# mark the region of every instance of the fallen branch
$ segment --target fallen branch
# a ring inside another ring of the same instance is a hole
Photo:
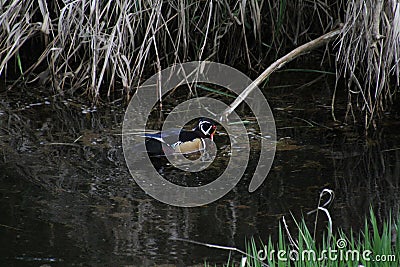
[[[244,101],[249,94],[260,84],[275,71],[281,68],[287,63],[291,61],[300,55],[310,51],[322,45],[327,43],[333,39],[341,32],[343,25],[339,25],[341,26],[337,29],[327,33],[309,42],[298,47],[276,61],[272,64],[256,79],[244,90],[228,108],[226,108],[222,114],[221,120],[227,118],[236,108],[240,103]]]

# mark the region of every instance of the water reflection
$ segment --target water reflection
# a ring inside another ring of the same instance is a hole
[[[49,263],[117,266],[121,265],[150,266],[169,263],[181,266],[200,264],[205,260],[215,263],[225,262],[229,253],[172,239],[183,238],[202,242],[233,246],[244,249],[244,242],[254,235],[266,241],[269,235],[276,237],[279,218],[283,215],[289,216],[291,210],[298,219],[305,212],[315,208],[319,193],[324,188],[332,188],[337,196],[331,208],[334,224],[345,228],[360,227],[370,205],[374,207],[379,219],[384,219],[388,212],[399,208],[399,138],[398,127],[389,125],[370,138],[366,138],[353,129],[331,130],[334,126],[320,126],[327,121],[328,111],[324,114],[312,108],[302,111],[276,110],[279,140],[276,158],[271,172],[261,188],[250,195],[247,190],[258,156],[257,146],[259,142],[256,125],[248,124],[252,149],[250,164],[244,177],[236,187],[222,199],[206,206],[194,208],[176,208],[161,203],[149,197],[136,185],[125,166],[121,148],[120,123],[123,114],[116,112],[119,107],[83,113],[80,104],[70,100],[68,104],[53,102],[49,105],[30,106],[29,111],[16,111],[16,106],[2,103],[0,119],[2,157],[0,161],[0,205],[2,213],[0,220],[0,251],[2,263],[17,266],[35,265]],[[204,182],[202,176],[192,176],[174,171],[166,165],[161,167],[164,174],[178,181]],[[213,170],[217,175],[225,160],[229,160],[229,150],[223,140],[219,145],[218,163]],[[308,118],[306,122],[296,118]]]

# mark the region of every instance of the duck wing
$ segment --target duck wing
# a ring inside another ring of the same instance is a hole
[[[147,133],[143,136],[150,139],[156,140],[162,143],[168,144],[170,145],[178,141],[177,139],[181,132],[181,129],[177,128],[171,128],[173,129],[168,129],[164,131],[156,133]]]

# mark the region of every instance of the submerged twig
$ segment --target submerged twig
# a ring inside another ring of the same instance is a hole
[[[172,240],[181,241],[195,244],[205,246],[211,248],[213,248],[225,250],[237,252],[247,257],[255,259],[255,257],[245,252],[244,251],[234,247],[223,246],[219,245],[205,243],[197,241],[186,239],[175,237],[173,238],[169,238]],[[259,260],[258,258],[257,260]]]
[[[213,248],[221,249],[226,250],[238,252],[242,254],[247,256],[252,257],[252,256],[241,250],[237,248],[233,247],[224,246],[212,244],[205,243],[197,241],[186,239],[174,237],[175,238],[169,238],[172,240],[181,241],[191,243],[208,247]]]
[[[318,211],[320,210],[326,213],[329,223],[328,244],[329,244],[333,231],[333,225],[331,217],[329,211],[324,207],[326,207],[330,204],[331,204],[334,199],[334,191],[330,189],[323,189],[319,196],[318,207],[315,209],[307,213],[307,215],[309,215],[315,212],[316,212],[316,217],[314,227],[314,240],[315,238],[316,230],[318,218]],[[330,196],[329,197],[329,198],[325,203],[321,205],[322,198],[326,195]]]

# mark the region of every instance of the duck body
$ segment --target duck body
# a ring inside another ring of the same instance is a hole
[[[212,140],[216,130],[216,125],[212,122],[207,120],[201,119],[196,127],[191,130],[169,129],[165,131],[153,134],[145,134],[145,141],[146,149],[149,154],[153,156],[159,156],[170,155],[176,153],[180,153],[184,154],[198,152],[205,149],[205,144],[204,139],[208,138]]]

